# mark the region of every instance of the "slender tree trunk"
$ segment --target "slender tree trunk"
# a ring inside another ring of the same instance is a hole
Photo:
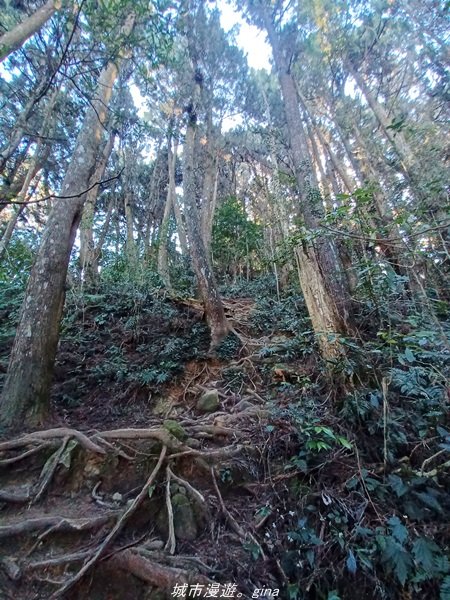
[[[98,261],[95,257],[95,245],[93,232],[93,228],[95,212],[95,207],[99,191],[99,186],[95,185],[86,195],[86,196],[80,228],[80,254],[79,261],[81,272],[81,276],[86,285],[94,285],[98,276]],[[107,164],[113,148],[115,139],[115,131],[112,130],[104,148],[88,187],[102,180],[104,176]]]
[[[175,171],[178,146],[178,141],[176,138],[172,150],[172,140],[170,135],[168,141],[168,185],[166,201],[163,218],[161,224],[159,238],[159,243],[157,264],[158,272],[168,290],[171,290],[171,286],[168,261],[168,233],[170,217],[176,198]]]
[[[208,171],[205,175],[205,181],[203,190],[203,194],[201,216],[201,222],[202,236],[209,261],[211,259],[211,245],[213,224],[217,201],[217,190],[219,173],[217,161],[217,157],[215,157],[209,166]]]
[[[124,206],[126,226],[126,255],[128,263],[132,270],[136,269],[137,265],[137,249],[134,237],[134,225],[133,202],[133,196],[131,190],[128,189],[125,193],[124,198]]]
[[[49,155],[50,149],[49,144],[44,142],[45,137],[51,133],[54,128],[50,125],[52,117],[52,112],[56,102],[59,92],[57,88],[53,93],[47,107],[39,138],[37,142],[35,151],[31,160],[20,190],[15,199],[19,204],[14,208],[12,217],[10,219],[0,243],[0,260],[2,259],[12,236],[16,225],[20,216],[24,210],[28,192],[30,186],[32,181],[39,171]]]
[[[305,112],[308,116],[314,128],[314,132],[316,132],[322,146],[326,151],[335,169],[339,175],[347,190],[350,194],[353,192],[355,187],[345,170],[345,167],[342,165],[332,149],[330,144],[326,139],[314,115],[302,94],[297,90],[302,105]]]
[[[211,102],[208,94],[205,94],[205,100],[207,116],[206,144],[204,147],[205,156],[203,161],[205,165],[203,169],[203,185],[201,197],[201,213],[200,211],[202,236],[207,255],[209,261],[211,261],[211,241],[213,222],[217,198],[217,188],[219,171],[218,168],[218,159],[216,147],[216,133],[213,123]]]
[[[184,257],[189,257],[189,250],[187,241],[185,225],[179,203],[178,199],[175,193],[173,206],[177,227],[177,231],[179,239],[180,244],[181,252]]]
[[[25,41],[40,30],[42,26],[46,23],[55,12],[61,8],[62,4],[61,0],[48,0],[45,4],[11,30],[3,34],[0,38],[0,63],[13,52],[22,46]]]
[[[25,160],[32,142],[28,141],[26,145],[17,157],[14,165],[8,173],[3,176],[6,181],[0,188],[0,214],[9,204],[10,200],[16,197],[22,188],[25,177],[23,174],[18,175],[19,170]]]
[[[390,142],[400,161],[403,173],[414,190],[415,184],[415,158],[413,152],[401,131],[395,134],[389,127],[391,125],[388,114],[384,107],[379,103],[369,88],[362,75],[354,68],[350,65],[350,72],[364,96],[373,112],[377,120],[386,139]]]
[[[309,123],[307,123],[306,126],[311,145],[313,158],[315,163],[318,174],[317,180],[318,179],[322,187],[323,193],[328,205],[331,192],[331,187],[323,167],[321,156],[317,142],[311,127]]]
[[[62,184],[61,195],[69,198],[56,200],[48,219],[36,260],[31,272],[28,284],[11,355],[0,405],[0,423],[8,428],[41,424],[49,411],[49,393],[65,296],[65,284],[70,256],[86,196],[83,192],[88,186],[93,173],[101,139],[102,129],[107,117],[107,109],[118,72],[118,64],[111,62],[105,66],[100,75],[95,96],[86,114],[76,141],[74,152]],[[128,36],[133,29],[135,17],[131,14],[124,25],[123,33]]]

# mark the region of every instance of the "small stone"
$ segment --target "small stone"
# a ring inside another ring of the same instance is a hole
[[[122,494],[121,494],[118,492],[117,492],[113,494],[112,499],[115,502],[122,502],[123,498]]]
[[[197,409],[201,412],[216,412],[220,405],[219,401],[218,390],[209,390],[201,396],[196,405]]]
[[[15,560],[11,558],[7,557],[1,561],[1,565],[9,579],[13,581],[18,581],[21,577],[21,571]]]
[[[200,449],[201,447],[201,441],[195,438],[187,438],[185,444],[194,449]]]

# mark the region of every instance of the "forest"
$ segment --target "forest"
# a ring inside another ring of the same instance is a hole
[[[448,197],[450,91],[449,0],[0,0],[0,600],[167,600],[171,598],[279,598],[295,600],[450,600],[450,214]]]

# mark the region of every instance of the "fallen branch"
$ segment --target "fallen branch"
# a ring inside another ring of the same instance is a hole
[[[212,425],[197,425],[186,428],[189,433],[202,434],[202,433],[211,434],[211,436],[221,435],[226,436],[230,436],[232,435],[239,436],[240,432],[235,429]]]
[[[232,457],[241,453],[244,449],[248,451],[250,450],[250,446],[239,445],[234,446],[227,446],[213,450],[205,450],[189,449],[185,451],[172,454],[167,458],[171,459],[178,458],[184,456],[192,456],[201,457],[205,459],[224,459]]]
[[[181,451],[190,449],[174,436],[164,429],[140,429],[126,428],[101,432],[97,432],[93,437],[93,439],[101,440],[118,439],[132,439],[136,440],[149,439],[157,440],[171,450]]]
[[[31,204],[41,203],[52,199],[63,200],[81,197],[86,194],[96,186],[104,185],[113,181],[119,179],[124,169],[123,167],[120,172],[116,175],[104,180],[95,182],[90,186],[84,190],[76,194],[68,195],[61,195],[51,194],[41,198],[33,200],[23,201],[16,201],[12,200],[4,201],[0,201],[0,207],[10,204],[18,205]]]
[[[21,504],[28,502],[31,499],[30,490],[28,489],[24,492],[5,489],[0,490],[0,502],[14,503]]]

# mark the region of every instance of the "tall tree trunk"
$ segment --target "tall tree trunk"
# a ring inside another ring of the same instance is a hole
[[[218,169],[218,160],[216,144],[216,134],[213,122],[211,101],[208,94],[204,93],[204,103],[206,106],[206,117],[207,125],[205,139],[206,137],[206,143],[203,147],[205,155],[202,162],[204,162],[203,173],[203,187],[201,197],[201,210],[200,214],[201,220],[201,228],[203,241],[209,262],[211,259],[211,241],[213,222],[217,199]]]
[[[412,150],[401,131],[394,134],[390,127],[391,123],[387,111],[378,101],[365,81],[363,75],[351,65],[349,67],[351,75],[355,80],[376,118],[386,139],[390,142],[400,161],[402,171],[414,191],[418,191],[415,188],[415,169],[416,167],[414,154]]]
[[[168,233],[170,216],[176,200],[175,179],[175,173],[178,145],[178,141],[176,138],[172,147],[172,139],[169,135],[168,142],[168,185],[166,201],[163,218],[161,224],[159,236],[159,243],[157,264],[158,272],[168,290],[171,290],[171,286],[168,261]]]
[[[80,252],[79,261],[82,280],[89,286],[95,284],[98,276],[98,261],[95,256],[96,252],[93,231],[93,227],[95,212],[95,207],[99,191],[99,186],[95,185],[86,195],[80,228]],[[116,134],[114,129],[112,130],[104,148],[88,187],[95,184],[103,179],[107,164],[113,148]]]
[[[22,46],[25,41],[40,30],[42,26],[46,23],[55,12],[61,8],[62,4],[61,0],[48,0],[43,6],[38,9],[31,15],[18,24],[11,30],[3,34],[0,38],[0,63],[13,52]]]
[[[174,210],[175,218],[177,226],[177,231],[179,239],[180,244],[181,252],[184,257],[189,257],[189,252],[186,234],[185,224],[183,218],[183,216],[177,196],[175,193],[173,206]]]
[[[0,405],[0,423],[5,427],[12,428],[25,425],[41,424],[49,411],[49,393],[59,335],[59,331],[65,296],[65,284],[71,251],[81,217],[86,195],[83,191],[87,188],[94,169],[113,87],[118,74],[118,64],[110,61],[101,72],[92,106],[88,109],[76,141],[74,152],[62,185],[61,194],[67,198],[57,199],[49,216],[35,263],[31,272],[13,346]],[[123,27],[123,33],[128,36],[134,28],[135,15],[130,14]]]
[[[211,245],[213,224],[217,201],[217,191],[219,172],[217,158],[216,156],[211,161],[205,174],[205,179],[203,189],[201,208],[201,222],[202,236],[208,259],[211,260]]]
[[[129,188],[125,193],[124,198],[124,206],[126,226],[126,245],[125,247],[128,264],[131,269],[135,270],[137,266],[137,249],[134,237],[134,225],[133,202],[133,196],[132,192]]]
[[[226,318],[214,275],[208,259],[202,236],[200,218],[196,200],[198,192],[195,174],[195,147],[197,124],[197,109],[199,94],[199,83],[193,79],[194,87],[188,117],[188,121],[183,152],[184,157],[183,172],[183,192],[185,211],[185,219],[192,261],[199,288],[200,296],[204,305],[206,317],[211,333],[211,349],[217,347],[230,331],[230,326]]]
[[[300,283],[313,327],[318,339],[324,358],[333,360],[342,355],[343,349],[340,343],[333,334],[337,333],[346,334],[350,332],[350,301],[347,288],[342,278],[341,268],[337,261],[337,254],[331,241],[327,239],[316,239],[314,243],[306,242],[297,247],[296,251],[299,267]],[[297,185],[301,198],[300,212],[308,229],[315,230],[318,226],[318,215],[321,211],[321,200],[316,198],[310,182],[310,167],[305,151],[305,134],[300,113],[295,82],[291,72],[289,62],[283,54],[279,38],[265,4],[261,0],[259,8],[272,48],[282,94],[288,130],[289,142],[294,164]]]

